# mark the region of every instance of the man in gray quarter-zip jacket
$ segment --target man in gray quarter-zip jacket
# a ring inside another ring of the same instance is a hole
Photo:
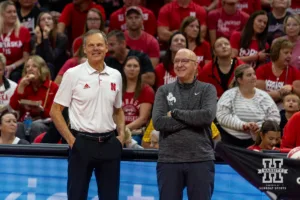
[[[214,186],[214,152],[210,126],[216,115],[217,94],[214,86],[210,84],[201,82],[195,79],[195,75],[197,72],[197,57],[191,50],[185,49],[180,49],[177,53],[174,59],[174,70],[177,76],[177,81],[160,87],[156,94],[152,116],[154,128],[160,132],[158,160],[157,167],[157,176],[160,200],[181,200],[184,187],[187,187],[188,200],[210,200],[212,195]]]

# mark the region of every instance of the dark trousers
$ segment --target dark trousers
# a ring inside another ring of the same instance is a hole
[[[89,185],[92,174],[94,170],[98,188],[98,193],[99,199],[104,200],[119,200],[120,170],[120,163],[122,148],[122,146],[118,139],[114,136],[113,136],[105,142],[101,142],[89,139],[78,134],[76,137],[75,143],[70,151],[68,169],[68,200],[83,200],[87,199]]]
[[[187,187],[188,200],[210,200],[212,196],[214,188],[214,181],[215,169],[213,161],[202,161],[204,162],[184,163],[165,163],[157,162],[157,176],[159,191],[159,196],[160,200],[182,200],[183,196],[183,188]]]

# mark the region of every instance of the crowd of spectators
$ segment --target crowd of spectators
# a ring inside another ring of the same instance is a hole
[[[212,139],[216,142],[221,140],[229,144],[253,150],[292,148],[300,145],[300,133],[297,129],[297,125],[300,121],[300,25],[300,0],[167,0],[161,1],[137,0],[58,0],[53,2],[33,0],[0,0],[0,11],[0,144],[26,144],[38,142],[47,143],[65,143],[53,124],[49,114],[53,100],[66,71],[86,61],[84,35],[88,30],[98,29],[107,34],[108,51],[105,61],[107,65],[120,71],[123,77],[123,106],[126,122],[126,137],[125,148],[159,148],[160,133],[154,129],[151,118],[151,113],[156,91],[160,86],[178,81],[174,72],[175,56],[180,49],[186,48],[192,50],[197,55],[198,73],[194,75],[198,80],[212,84],[216,88],[218,98],[216,119],[211,127]],[[23,122],[26,115],[30,115],[33,120],[29,133]],[[190,59],[181,59],[181,64],[189,63]],[[68,112],[66,108],[64,120],[68,121]]]

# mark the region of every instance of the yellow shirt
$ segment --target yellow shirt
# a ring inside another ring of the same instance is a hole
[[[150,137],[150,133],[154,130],[153,123],[152,119],[151,119],[144,133],[143,140],[143,142],[147,142],[150,143],[151,141]],[[220,136],[220,133],[218,129],[214,123],[212,121],[211,127],[212,135],[212,139],[216,138],[219,134]]]

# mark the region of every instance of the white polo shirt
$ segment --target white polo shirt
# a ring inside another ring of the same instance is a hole
[[[92,133],[104,133],[116,129],[116,125],[113,120],[113,112],[114,108],[121,108],[122,104],[122,78],[120,72],[114,69],[109,67],[105,64],[104,70],[100,73],[91,67],[87,61],[79,65],[66,71],[54,100],[54,102],[69,108],[69,115],[71,127],[74,130]]]

